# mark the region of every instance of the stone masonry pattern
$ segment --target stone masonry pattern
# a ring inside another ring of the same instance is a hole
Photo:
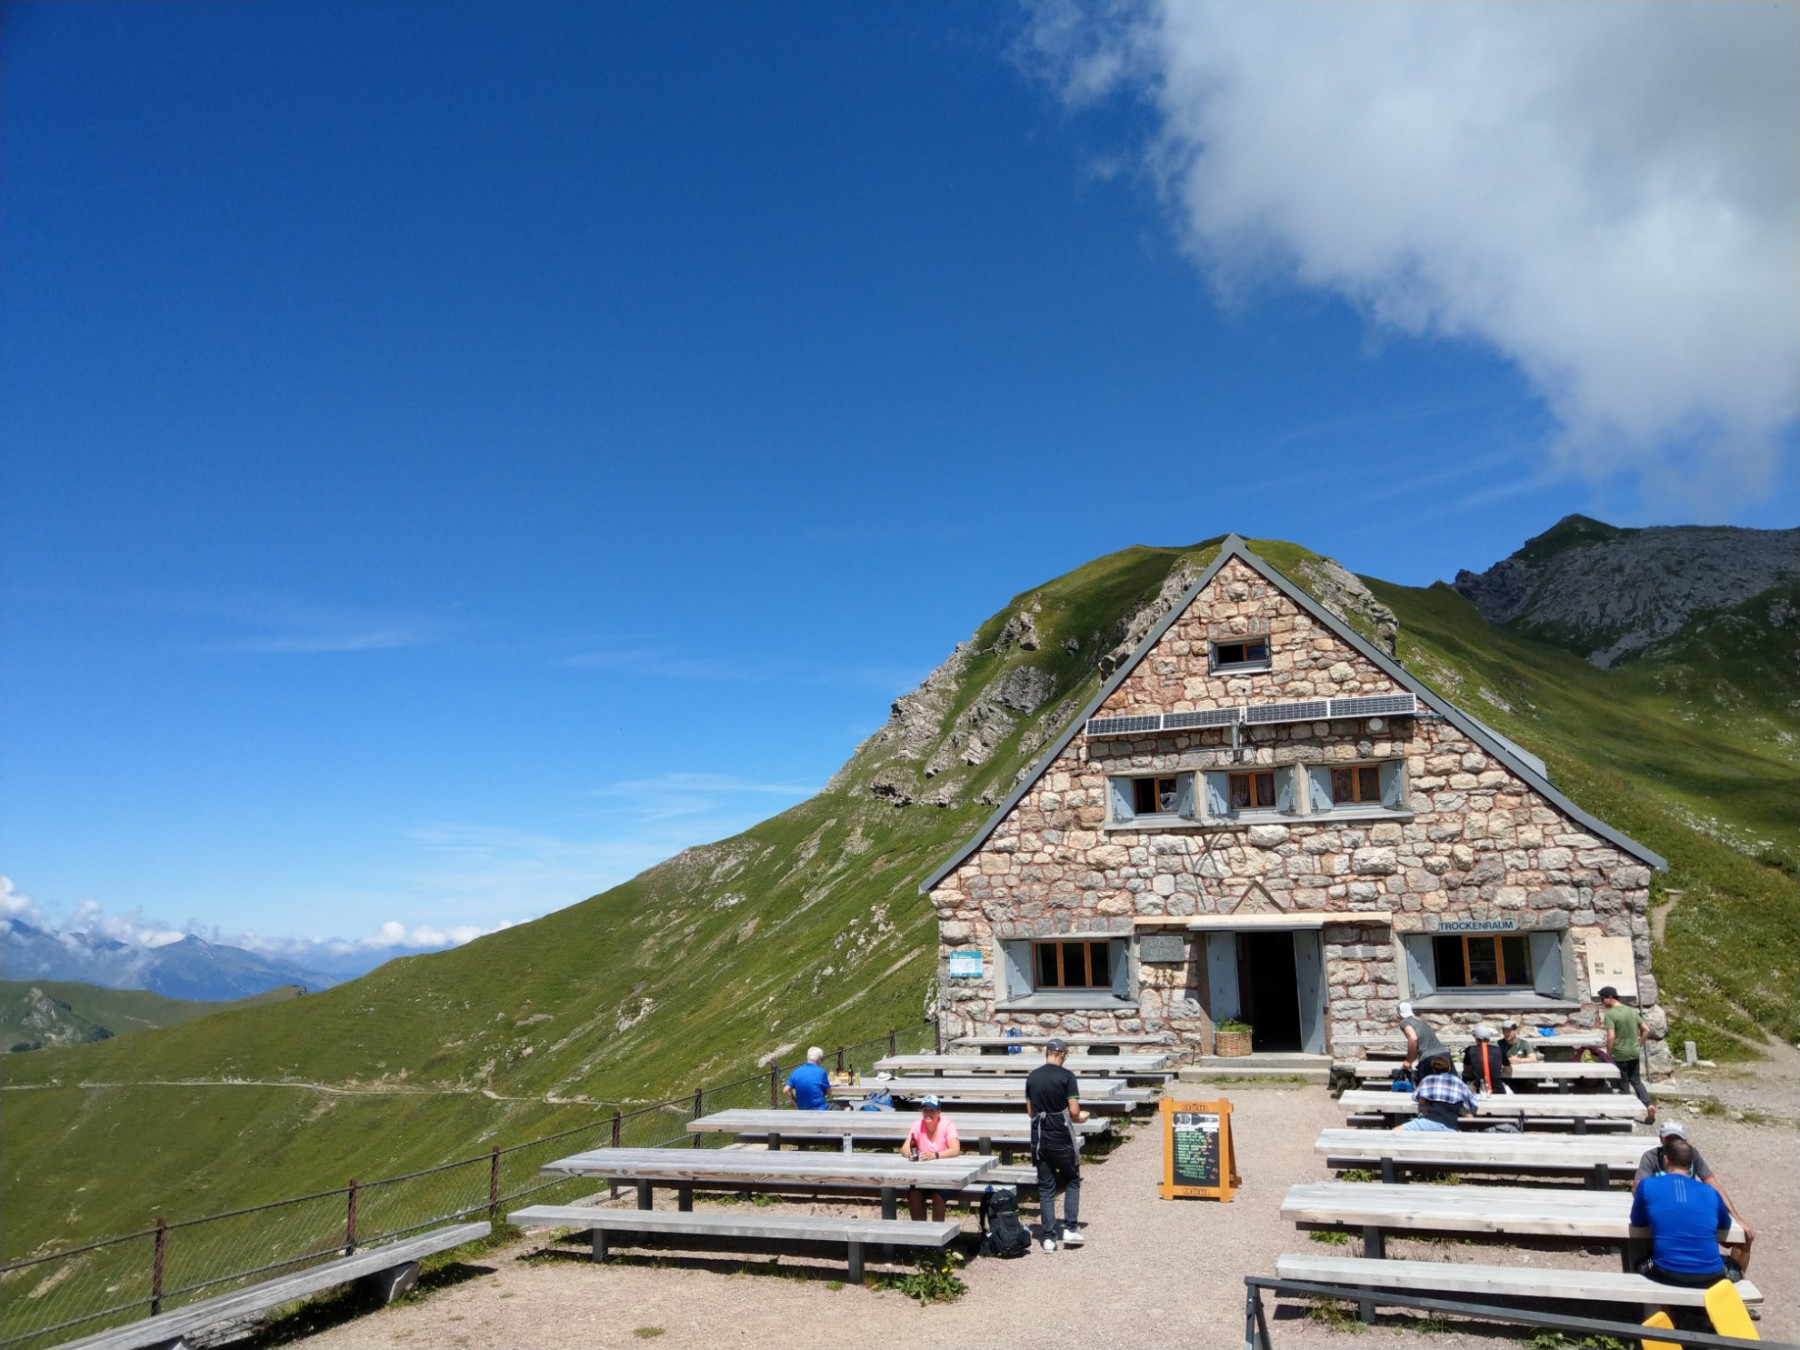
[[[1441,716],[1243,727],[1236,761],[1225,728],[1130,740],[1074,738],[977,850],[932,890],[943,951],[978,945],[991,955],[983,978],[951,980],[944,960],[938,973],[945,1035],[995,1034],[1008,1025],[1115,1034],[1166,1032],[1189,1050],[1211,1050],[1203,942],[1190,942],[1185,963],[1139,964],[1137,1009],[996,1013],[997,942],[1074,933],[1133,935],[1139,917],[1246,913],[1391,911],[1393,922],[1330,922],[1322,929],[1330,1045],[1392,1030],[1403,956],[1396,935],[1429,931],[1441,920],[1517,919],[1521,929],[1567,929],[1576,946],[1598,934],[1632,939],[1640,1002],[1654,1039],[1666,1030],[1651,971],[1647,905],[1650,870],[1642,861],[1585,830]],[[1233,705],[1404,692],[1389,676],[1240,559],[1232,557],[1097,712],[1098,717],[1184,711]],[[1352,819],[1291,815],[1245,822],[1108,823],[1109,777],[1150,773],[1403,761],[1407,809]],[[1254,634],[1269,636],[1270,670],[1256,673],[1213,673],[1208,643]],[[1575,961],[1580,1010],[1531,1015],[1533,1020],[1589,1028],[1599,1013],[1583,960]],[[1472,1024],[1487,1015],[1468,1011],[1453,1019]],[[1667,1051],[1652,1039],[1652,1059]]]

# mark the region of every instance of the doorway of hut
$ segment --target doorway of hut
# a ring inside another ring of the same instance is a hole
[[[1257,1053],[1296,1052],[1302,1049],[1299,1000],[1293,934],[1286,931],[1242,932],[1237,934],[1240,997],[1244,1019],[1252,1026],[1252,1050]]]

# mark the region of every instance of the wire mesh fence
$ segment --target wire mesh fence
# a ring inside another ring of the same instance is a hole
[[[0,1266],[0,1350],[36,1350],[219,1295],[441,1225],[474,1218],[500,1219],[523,1202],[573,1203],[597,1190],[594,1178],[546,1176],[544,1164],[597,1147],[720,1147],[731,1141],[727,1133],[690,1133],[688,1124],[703,1115],[730,1109],[784,1106],[782,1090],[790,1065],[771,1063],[764,1072],[665,1101],[611,1112],[581,1126],[404,1175],[365,1181],[220,1214],[164,1223],[138,1232]],[[883,1056],[933,1049],[936,1024],[926,1022],[827,1053],[827,1066],[869,1075]]]

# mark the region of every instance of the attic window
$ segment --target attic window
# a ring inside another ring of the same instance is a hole
[[[1270,669],[1270,650],[1268,636],[1255,636],[1226,642],[1216,642],[1212,644],[1212,667],[1214,671],[1249,671]]]

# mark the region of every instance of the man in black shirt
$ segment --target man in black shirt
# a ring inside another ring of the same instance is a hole
[[[1038,1177],[1043,1251],[1055,1252],[1059,1241],[1066,1246],[1081,1246],[1085,1240],[1078,1218],[1080,1187],[1079,1161],[1074,1126],[1088,1119],[1088,1114],[1079,1106],[1077,1079],[1064,1066],[1068,1047],[1064,1040],[1057,1036],[1046,1043],[1046,1062],[1026,1078],[1025,1088],[1031,1125],[1031,1150]],[[1060,1190],[1064,1195],[1064,1220],[1058,1225],[1054,1199]]]

